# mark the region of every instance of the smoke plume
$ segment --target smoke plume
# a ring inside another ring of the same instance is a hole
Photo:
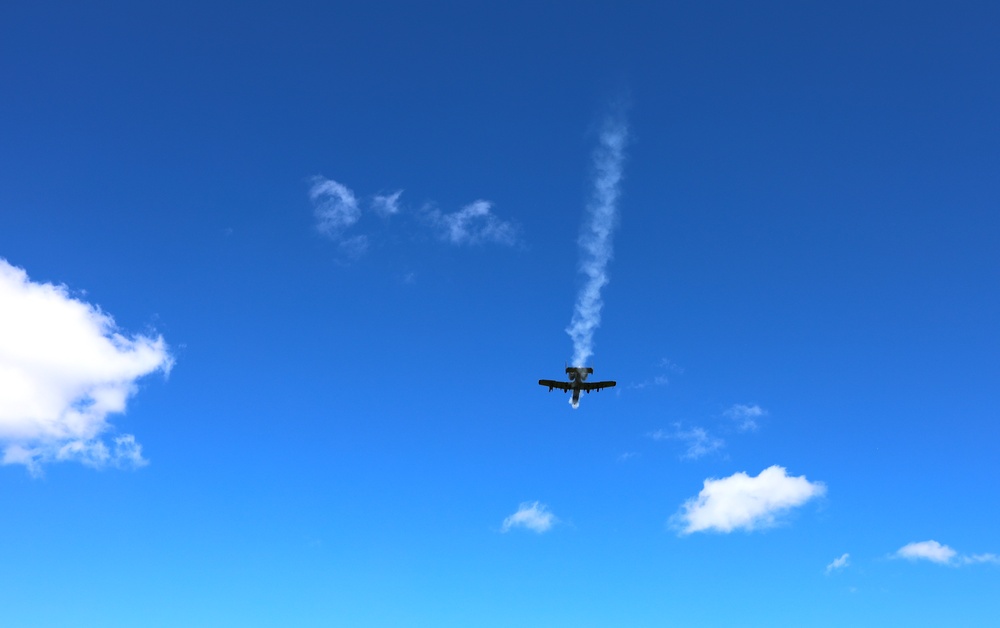
[[[600,322],[602,305],[601,290],[608,282],[607,266],[613,255],[612,236],[617,223],[617,204],[620,194],[620,182],[623,174],[624,154],[628,131],[623,115],[619,114],[610,117],[605,121],[600,134],[598,146],[593,155],[594,171],[594,186],[592,196],[586,207],[585,223],[578,241],[581,255],[579,271],[585,275],[585,280],[579,291],[570,325],[565,331],[572,337],[574,346],[573,365],[584,366],[593,353],[593,335]]]

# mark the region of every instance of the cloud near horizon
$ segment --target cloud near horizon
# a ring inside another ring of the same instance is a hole
[[[536,501],[521,503],[518,510],[503,521],[501,532],[505,533],[514,528],[521,527],[529,529],[537,533],[547,532],[558,520],[548,509],[546,505]]]
[[[707,478],[699,495],[686,501],[672,519],[672,523],[679,528],[682,535],[705,531],[728,533],[738,529],[751,530],[775,526],[778,516],[815,498],[825,494],[826,488],[822,482],[809,482],[805,476],[788,476],[785,468],[773,464],[754,478],[742,471],[721,479]]]
[[[137,379],[157,371],[168,374],[174,363],[162,336],[123,335],[112,318],[98,307],[71,297],[66,286],[31,282],[25,270],[0,260],[0,346],[0,464],[24,464],[34,476],[41,473],[41,464],[53,461],[77,461],[89,466],[139,467],[147,464],[133,435],[119,435],[106,442],[101,438],[113,429],[107,418],[112,414],[125,412],[127,399],[136,392]]]

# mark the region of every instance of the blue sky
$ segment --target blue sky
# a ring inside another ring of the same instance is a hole
[[[10,2],[0,8],[0,490],[0,609],[10,626],[429,625],[989,625],[1000,612],[999,462],[1000,140],[1000,10],[994,3],[554,3],[167,3]],[[566,331],[585,283],[580,237],[600,205],[601,151],[610,128],[625,134],[610,211],[606,273],[590,365],[617,388],[585,397],[577,410],[535,382],[560,376],[575,347]]]

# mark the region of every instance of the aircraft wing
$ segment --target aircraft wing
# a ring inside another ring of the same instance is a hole
[[[579,385],[581,389],[589,392],[593,390],[599,390],[616,386],[616,381],[600,381],[598,382],[583,382]]]
[[[572,387],[569,383],[552,380],[543,379],[538,382],[540,385],[549,387],[550,389],[557,388],[565,391],[571,389]]]

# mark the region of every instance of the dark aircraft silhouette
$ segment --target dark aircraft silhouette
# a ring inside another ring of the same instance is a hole
[[[538,383],[543,386],[547,386],[550,392],[555,388],[559,388],[565,392],[569,391],[573,392],[571,403],[575,409],[579,403],[580,392],[584,391],[588,393],[593,390],[599,391],[604,388],[608,388],[616,386],[616,381],[585,382],[588,375],[593,373],[593,368],[587,367],[567,367],[566,372],[570,382],[562,382],[553,380],[541,379]]]

